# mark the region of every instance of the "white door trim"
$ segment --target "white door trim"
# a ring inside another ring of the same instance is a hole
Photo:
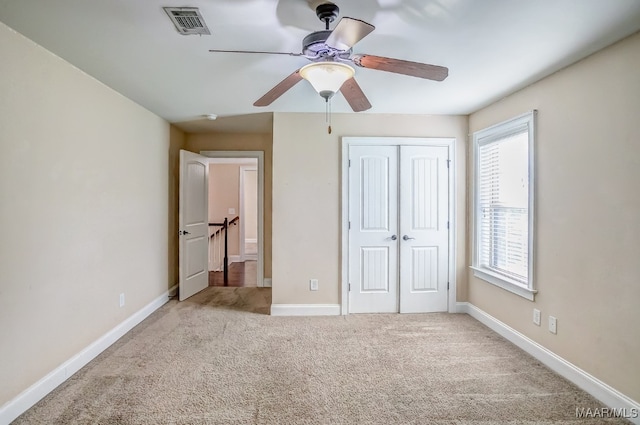
[[[245,171],[257,171],[257,166],[251,165],[241,165],[239,169],[239,207],[240,227],[239,231],[240,239],[239,243],[240,255],[240,261],[253,260],[257,260],[257,254],[246,254],[245,249],[246,242],[245,233],[245,226],[246,222],[245,217],[245,201],[244,203],[245,195]]]
[[[349,147],[357,145],[391,145],[440,146],[447,147],[450,161],[448,194],[449,202],[449,220],[450,224],[449,239],[449,268],[448,273],[449,279],[448,312],[452,313],[456,312],[456,243],[456,217],[455,200],[456,196],[455,149],[456,138],[424,138],[402,137],[342,137],[341,142],[342,146],[341,171],[341,294],[341,315],[349,314],[348,308],[349,232]]]
[[[201,155],[212,158],[257,158],[258,162],[257,168],[258,178],[258,233],[257,278],[257,283],[258,287],[264,287],[264,151],[200,151]]]

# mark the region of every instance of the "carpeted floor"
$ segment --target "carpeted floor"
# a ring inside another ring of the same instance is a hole
[[[622,420],[576,419],[576,408],[599,408],[603,405],[467,315],[443,314],[404,315],[352,315],[344,317],[276,317],[244,311],[247,305],[270,301],[270,290],[259,288],[210,288],[184,302],[170,301],[39,403],[16,420],[16,424],[457,424],[533,424],[626,423]]]

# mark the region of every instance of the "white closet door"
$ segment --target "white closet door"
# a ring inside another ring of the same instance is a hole
[[[447,311],[448,285],[449,238],[448,219],[448,151],[447,147],[431,146],[400,146],[400,266],[399,270],[400,282],[400,313],[413,313]]]
[[[349,265],[350,298],[349,311],[353,313],[398,312],[398,151],[397,146],[351,146],[349,153],[350,162],[349,173],[349,218],[350,222]]]
[[[349,313],[378,313],[389,312],[416,313],[448,311],[449,237],[449,193],[448,148],[443,146],[392,145],[356,146],[349,148],[349,295]]]

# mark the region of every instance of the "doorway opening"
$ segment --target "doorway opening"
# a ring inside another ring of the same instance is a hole
[[[179,300],[183,301],[201,292],[211,305],[269,314],[271,302],[270,278],[265,285],[264,270],[264,151],[223,152],[211,151],[198,154],[181,149],[180,156],[179,261],[180,265]]]
[[[200,153],[209,158],[208,188],[209,234],[209,286],[224,287],[264,287],[264,266],[263,237],[264,233],[263,212],[264,187],[263,152],[213,151],[206,151]],[[224,268],[226,262],[227,268],[226,274]]]

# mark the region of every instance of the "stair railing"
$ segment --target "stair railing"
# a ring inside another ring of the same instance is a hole
[[[224,286],[228,286],[228,227],[231,225],[237,225],[239,220],[239,215],[229,221],[225,216],[223,223],[209,223],[209,226],[215,226],[220,228],[211,234],[209,242],[213,244],[213,255],[215,258],[215,247],[217,241],[218,247],[218,258],[220,254],[221,233],[224,233],[224,248],[223,271]]]

